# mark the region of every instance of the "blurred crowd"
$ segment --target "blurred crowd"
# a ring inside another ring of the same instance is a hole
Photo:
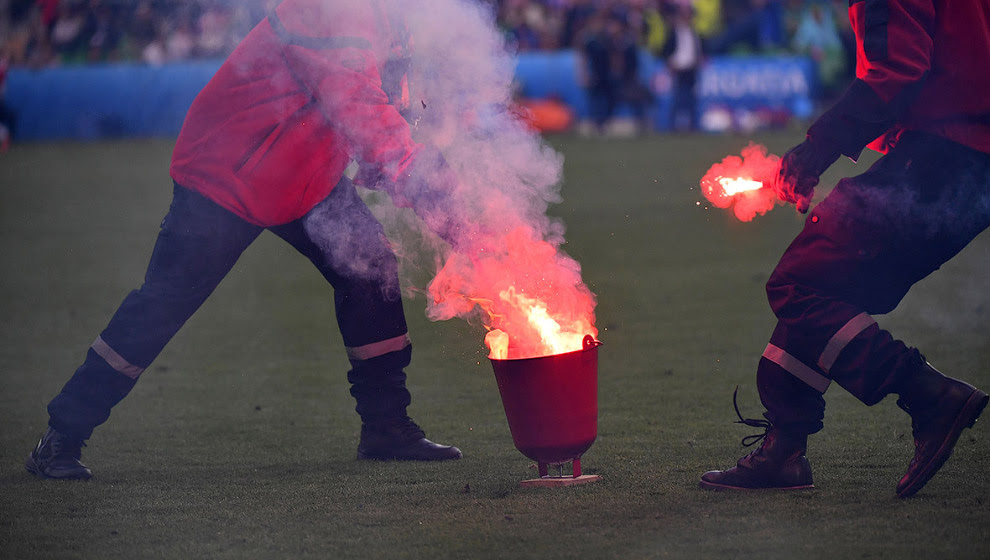
[[[822,96],[829,97],[848,82],[855,67],[855,39],[847,19],[847,2],[835,0],[503,0],[493,3],[499,23],[509,43],[519,52],[564,49],[572,49],[582,56],[582,81],[589,104],[591,133],[604,133],[619,105],[630,106],[641,129],[652,97],[639,76],[643,53],[663,61],[669,71],[671,100],[669,129],[698,129],[697,84],[698,73],[709,56],[741,54],[796,54],[810,56],[816,63]]]
[[[836,0],[480,0],[488,4],[509,45],[517,51],[572,49],[583,57],[581,81],[587,93],[593,124],[602,128],[618,104],[629,104],[641,120],[651,98],[639,75],[643,54],[663,60],[671,72],[674,113],[688,116],[682,127],[696,128],[695,79],[707,56],[739,53],[804,54],[816,60],[822,89],[826,96],[846,83],[855,65],[855,42],[845,14],[847,2]],[[280,0],[0,0],[0,148],[3,142],[3,122],[11,120],[2,105],[3,77],[9,67],[39,67],[121,61],[158,65],[179,61],[223,58]]]
[[[612,42],[626,43],[631,42],[657,57],[668,58],[678,29],[686,23],[686,31],[697,37],[699,56],[737,54],[806,54],[818,61],[826,86],[833,84],[854,68],[855,42],[846,13],[848,2],[838,0],[501,0],[493,2],[499,23],[511,44],[520,52],[535,50],[585,49],[589,40],[602,34],[595,21],[605,20],[611,29]]]
[[[0,0],[0,48],[10,64],[17,66],[41,67],[72,64],[124,61],[141,62],[154,65],[200,58],[223,58],[277,1],[193,0]]]
[[[700,38],[706,54],[722,54],[736,52],[805,52],[836,66],[851,38],[845,15],[846,3],[835,0],[482,0],[491,5],[498,22],[512,45],[519,51],[581,48],[600,20],[617,22],[621,38],[660,56],[671,32],[673,21],[684,7],[691,10],[691,28]],[[279,0],[0,0],[0,45],[12,65],[40,66],[108,61],[141,61],[151,64],[199,58],[223,57]]]

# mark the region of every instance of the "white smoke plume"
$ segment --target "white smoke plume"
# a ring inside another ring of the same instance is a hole
[[[594,325],[594,296],[581,280],[580,264],[559,250],[564,240],[564,224],[547,216],[548,205],[559,201],[563,159],[513,111],[513,84],[515,61],[495,23],[492,5],[476,0],[334,0],[333,9],[368,9],[366,1],[385,8],[392,29],[403,29],[409,34],[408,49],[401,49],[409,58],[407,114],[414,140],[441,153],[450,170],[424,162],[441,162],[440,157],[417,157],[406,172],[426,180],[406,182],[395,202],[413,203],[418,219],[410,211],[395,208],[386,196],[370,191],[363,196],[385,227],[400,261],[407,292],[411,275],[416,278],[412,291],[427,291],[427,316],[435,321],[459,317],[480,322],[500,336],[509,336],[512,357],[534,356],[580,349],[585,335],[598,335]],[[363,262],[359,239],[367,239],[376,232],[338,232],[343,220],[313,219],[306,227],[322,229],[318,237],[329,241],[328,252],[338,268],[342,266],[358,274],[373,276],[384,272],[374,263]],[[433,212],[423,210],[437,200],[436,193],[445,193]],[[430,266],[430,279],[411,273]],[[429,232],[440,233],[445,243]],[[534,319],[533,312],[547,320]]]
[[[511,232],[558,249],[563,242],[564,224],[546,217],[547,205],[559,201],[563,159],[512,111],[514,59],[496,25],[490,5],[470,0],[389,0],[390,9],[397,10],[408,26],[412,42],[412,67],[410,85],[415,139],[439,147],[458,179],[457,197],[460,213],[481,229],[507,237]],[[495,293],[490,296],[496,298],[499,292],[485,269],[506,266],[511,259],[527,259],[527,255],[487,255],[487,263],[469,255],[447,253],[444,272],[433,282],[432,293],[439,291],[437,282],[468,284],[461,292]],[[549,283],[556,283],[562,291],[575,291],[574,299],[588,300],[577,305],[589,317],[593,317],[594,298],[581,281],[579,264],[559,251],[530,264],[545,269]],[[427,314],[436,321],[476,313],[470,301],[438,301],[431,297],[427,299]],[[387,222],[393,214],[375,207],[375,212]],[[468,251],[493,251],[468,244]],[[398,247],[400,256],[405,256],[405,247]]]
[[[460,198],[468,213],[486,224],[494,222],[505,228],[522,223],[534,226],[559,240],[560,226],[552,226],[545,214],[548,204],[559,200],[562,158],[550,148],[511,111],[514,60],[495,24],[490,6],[473,0],[406,0],[389,2],[389,8],[400,11],[409,28],[413,46],[412,51],[411,94],[417,140],[437,145],[459,178]]]

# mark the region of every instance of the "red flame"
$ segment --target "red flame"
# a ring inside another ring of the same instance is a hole
[[[751,144],[741,151],[741,156],[728,156],[710,168],[701,181],[702,194],[717,208],[727,208],[732,206],[735,216],[742,221],[750,221],[758,214],[763,214],[772,209],[779,201],[777,194],[770,186],[777,172],[780,157],[767,153],[765,146]]]
[[[561,252],[551,243],[536,237],[534,232],[523,226],[510,231],[495,242],[489,238],[484,247],[469,254],[452,253],[428,288],[434,304],[429,312],[435,318],[446,318],[466,314],[477,308],[488,334],[485,338],[492,359],[514,359],[543,356],[581,350],[583,338],[587,335],[597,336],[594,313],[595,297],[581,280],[579,264]]]

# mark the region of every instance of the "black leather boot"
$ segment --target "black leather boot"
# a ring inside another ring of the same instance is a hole
[[[809,489],[814,487],[810,464],[806,456],[807,434],[788,432],[775,427],[766,419],[744,419],[739,411],[734,391],[733,400],[734,407],[739,419],[736,423],[764,429],[764,433],[748,436],[742,440],[743,446],[750,446],[761,441],[759,447],[738,461],[736,466],[723,471],[710,471],[703,474],[700,483],[701,488],[719,490],[725,489],[734,490],[776,489],[786,490]]]
[[[455,447],[437,444],[425,438],[423,430],[407,415],[373,424],[363,424],[358,449],[358,458],[364,460],[397,460],[438,461],[462,458],[462,453]]]
[[[49,427],[34,450],[30,454],[25,464],[26,469],[31,473],[42,478],[67,479],[75,479],[88,480],[92,475],[90,469],[81,463],[81,448],[85,445],[83,440],[71,438]]]
[[[972,427],[990,400],[987,394],[964,382],[945,376],[926,362],[921,369],[902,383],[898,405],[911,416],[915,447],[915,453],[906,472],[896,487],[897,497],[905,498],[914,495],[934,476],[951,455],[954,447],[963,429]]]
[[[348,380],[352,383],[351,393],[358,403],[356,409],[362,420],[361,436],[358,448],[358,459],[435,461],[461,458],[462,454],[456,447],[440,445],[426,439],[423,430],[407,415],[406,410],[410,402],[410,394],[405,386],[406,375],[403,370],[411,361],[411,345],[401,350],[365,360],[351,359],[353,368],[348,374]]]
[[[707,489],[731,489],[736,490],[777,489],[786,490],[809,489],[814,487],[810,463],[805,455],[807,435],[798,436],[786,434],[770,426],[760,446],[755,450],[738,461],[736,466],[723,471],[708,471],[701,477],[700,486]]]

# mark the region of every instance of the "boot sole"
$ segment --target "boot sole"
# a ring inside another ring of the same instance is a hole
[[[938,450],[921,470],[919,475],[902,489],[897,490],[897,497],[906,498],[914,495],[931,480],[952,454],[955,445],[964,429],[973,427],[990,400],[990,396],[976,388],[961,410],[954,423]]]
[[[454,460],[458,460],[462,458],[461,455],[450,456],[448,457],[425,458],[411,457],[389,456],[368,455],[359,453],[357,456],[357,460],[376,461],[408,461],[431,462]]]
[[[815,489],[814,484],[794,486],[778,487],[766,487],[752,488],[746,487],[725,485],[713,483],[702,480],[699,483],[699,487],[703,489],[717,491],[782,491],[805,490]]]
[[[384,461],[420,461],[431,462],[453,460],[457,460],[461,459],[463,455],[459,452],[446,456],[424,457],[419,457],[405,456],[393,454],[371,454],[358,451],[357,456],[357,460]]]
[[[66,480],[89,480],[92,476],[92,472],[88,469],[77,471],[73,471],[65,476],[54,476],[49,474],[39,467],[32,454],[30,455],[25,463],[25,469],[31,474],[43,479]]]

